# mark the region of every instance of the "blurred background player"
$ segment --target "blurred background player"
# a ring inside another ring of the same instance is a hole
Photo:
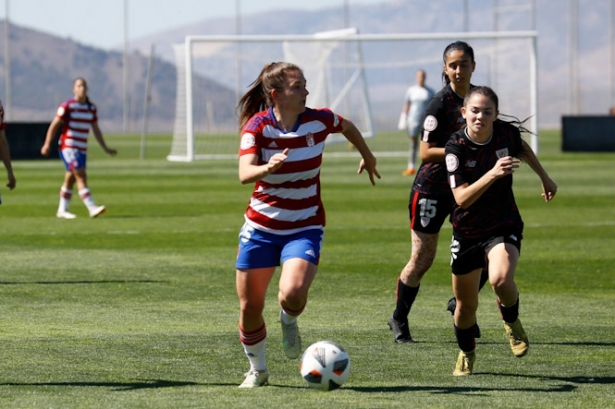
[[[279,62],[266,65],[239,103],[241,136],[238,176],[242,184],[254,183],[254,190],[244,216],[245,222],[239,234],[239,245],[236,263],[236,287],[240,303],[239,326],[240,341],[250,364],[250,369],[240,388],[260,387],[267,384],[269,379],[265,346],[267,334],[263,313],[267,289],[277,267],[282,262],[278,298],[284,352],[288,358],[295,359],[301,356],[301,338],[296,320],[306,306],[309,290],[317,272],[324,231],[325,216],[320,194],[320,170],[326,137],[331,133],[342,133],[356,148],[362,157],[357,173],[367,172],[371,183],[375,184],[374,176],[380,177],[376,169],[376,161],[356,125],[326,108],[314,109],[306,107],[307,90],[305,77],[301,69],[294,64]]]
[[[73,191],[73,187],[76,180],[79,195],[86,206],[90,217],[94,218],[105,212],[105,206],[96,206],[87,183],[86,166],[88,137],[90,129],[105,152],[114,156],[118,151],[107,147],[98,124],[97,111],[95,104],[91,103],[87,95],[87,82],[82,78],[78,78],[74,81],[73,88],[74,98],[67,100],[60,105],[55,116],[48,129],[45,141],[41,151],[42,156],[48,156],[51,144],[61,125],[62,129],[59,142],[59,154],[64,164],[66,170],[64,180],[60,193],[60,203],[56,214],[57,218],[75,219],[76,215],[68,211]]]
[[[475,68],[474,50],[467,42],[458,41],[448,45],[443,52],[443,79],[446,85],[429,102],[424,121],[420,147],[420,152],[422,163],[415,178],[409,197],[409,211],[412,246],[410,259],[401,272],[397,282],[396,307],[388,320],[388,325],[393,332],[395,343],[413,343],[408,322],[408,315],[419,291],[421,279],[431,266],[435,258],[440,230],[444,222],[451,212],[453,204],[453,196],[447,181],[447,174],[444,162],[444,146],[453,133],[460,129],[464,124],[460,109],[463,104],[463,98],[472,87],[471,78]],[[454,312],[454,296],[449,302],[448,308]],[[488,277],[484,273],[483,286]],[[477,326],[477,337],[481,335]]]
[[[6,186],[11,190],[15,188],[16,184],[16,180],[13,171],[11,162],[10,151],[5,132],[6,127],[6,123],[4,121],[4,111],[3,106],[0,100],[0,157],[5,167],[7,174],[8,182]],[[0,201],[1,204],[1,198]]]
[[[467,126],[454,134],[445,147],[448,178],[455,200],[451,218],[453,226],[453,238],[451,246],[452,285],[457,304],[454,316],[454,331],[460,351],[454,372],[454,376],[463,376],[472,374],[475,357],[475,332],[479,285],[484,267],[488,264],[489,280],[496,295],[508,340],[514,356],[521,357],[528,353],[529,341],[519,318],[519,292],[514,280],[515,271],[519,257],[523,232],[523,222],[516,204],[512,188],[514,170],[519,167],[519,159],[524,160],[540,178],[542,185],[542,195],[548,203],[552,200],[558,188],[543,168],[529,145],[521,139],[520,128],[521,124],[515,117],[511,123],[498,119],[498,97],[489,87],[474,87],[467,92],[461,112]]]
[[[418,137],[420,134],[427,107],[434,95],[434,91],[425,85],[426,77],[426,72],[421,69],[416,72],[416,84],[409,87],[406,92],[404,99],[405,99],[398,125],[398,130],[406,130],[410,141],[408,166],[402,173],[403,176],[415,175],[415,166],[418,144]]]

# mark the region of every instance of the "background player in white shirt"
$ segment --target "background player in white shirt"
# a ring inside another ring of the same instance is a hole
[[[402,109],[398,126],[398,130],[406,130],[410,141],[409,159],[407,169],[402,172],[403,176],[414,175],[418,144],[418,136],[421,134],[424,117],[429,103],[435,94],[434,90],[425,85],[426,77],[425,70],[419,69],[416,74],[416,84],[409,87],[406,92],[404,105]]]

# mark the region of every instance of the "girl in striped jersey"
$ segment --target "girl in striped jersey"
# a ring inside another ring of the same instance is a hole
[[[376,165],[376,160],[355,124],[327,109],[306,108],[307,88],[302,69],[292,64],[280,62],[266,65],[238,105],[242,133],[239,154],[239,178],[242,184],[254,183],[254,189],[245,214],[245,223],[240,232],[238,253],[236,263],[236,285],[240,304],[239,327],[240,340],[250,363],[250,370],[240,387],[247,388],[262,386],[268,383],[268,373],[265,356],[266,329],[263,314],[266,292],[277,266],[282,263],[278,297],[284,352],[288,358],[298,358],[301,353],[301,340],[296,320],[306,306],[309,288],[316,275],[325,223],[325,216],[320,194],[320,169],[325,139],[329,133],[341,133],[355,146],[362,156],[358,172],[367,171],[371,183],[375,184],[374,176],[380,178]]]
[[[58,218],[74,219],[76,215],[68,211],[75,181],[77,183],[79,195],[88,209],[90,217],[96,217],[106,211],[105,206],[96,206],[87,184],[86,165],[87,144],[89,132],[91,128],[97,140],[107,154],[115,155],[118,151],[107,147],[97,121],[97,107],[88,100],[86,81],[82,78],[78,78],[74,81],[73,88],[74,98],[63,102],[58,109],[55,117],[48,128],[45,142],[41,150],[42,156],[48,156],[51,143],[62,125],[62,130],[59,142],[59,153],[66,169],[65,177],[60,193],[60,203],[56,214]]]

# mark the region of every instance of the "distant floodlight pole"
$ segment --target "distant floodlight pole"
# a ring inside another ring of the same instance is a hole
[[[579,107],[578,70],[577,50],[578,42],[578,17],[577,12],[578,8],[576,0],[569,0],[569,64],[570,86],[570,110],[572,114],[579,114]]]
[[[464,16],[463,25],[464,23],[463,31],[468,32],[469,30],[469,4],[468,0],[464,0]]]
[[[610,28],[610,61],[611,85],[611,107],[615,107],[615,0],[611,0],[610,17],[611,17],[609,26]]]
[[[5,88],[6,96],[5,94],[4,104],[5,120],[11,119],[12,109],[12,97],[11,74],[11,67],[10,44],[10,33],[9,10],[9,0],[5,0],[5,16],[6,14],[5,23],[5,68],[6,72],[5,77]]]
[[[242,45],[239,41],[236,46],[236,86],[235,84],[236,92],[236,102],[238,103],[241,97],[242,83],[242,66],[241,61]],[[242,30],[241,27],[241,0],[236,0],[235,4],[236,8],[236,35],[241,35]]]
[[[128,125],[130,97],[129,88],[129,40],[128,21],[129,23],[128,14],[128,0],[124,0],[124,39],[123,62],[123,89],[124,93],[123,104],[123,133],[127,133],[128,129]]]

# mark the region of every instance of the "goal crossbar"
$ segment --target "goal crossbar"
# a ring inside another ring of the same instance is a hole
[[[392,33],[372,34],[350,33],[342,35],[322,36],[306,35],[190,35],[185,37],[185,97],[189,107],[192,100],[193,70],[191,55],[193,44],[199,42],[219,43],[228,42],[242,43],[261,42],[355,42],[404,41],[449,40],[498,39],[531,39],[530,48],[529,87],[530,94],[529,98],[531,115],[530,126],[534,132],[531,136],[531,146],[534,152],[538,153],[538,131],[537,120],[538,116],[537,75],[537,42],[538,32],[533,30],[525,30],[523,31],[497,31],[463,32],[415,33],[390,34]],[[193,115],[190,109],[186,112],[186,134],[188,141],[192,141],[194,137]],[[187,151],[187,157],[176,157],[169,155],[166,159],[173,160],[189,161],[195,158],[194,146],[188,142]]]

